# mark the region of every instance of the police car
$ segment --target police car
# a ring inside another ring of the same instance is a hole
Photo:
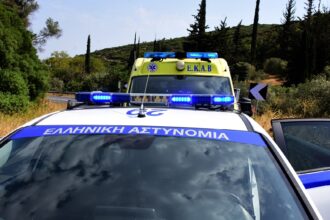
[[[293,167],[298,174],[309,194],[312,198],[324,219],[330,219],[330,212],[329,208],[330,200],[329,193],[330,195],[330,136],[330,119],[322,118],[294,119],[280,119],[272,120],[272,126],[274,137],[274,139]]]
[[[46,115],[29,122],[2,139],[0,143],[0,219],[6,220],[19,219],[148,219],[158,220],[242,219],[248,220],[271,219],[322,219],[306,193],[295,172],[281,151],[262,128],[248,116],[237,111],[227,111],[225,106],[234,105],[234,96],[222,95],[166,94],[160,100],[159,95],[145,94],[140,104],[133,98],[134,94],[119,94],[99,92],[83,92],[76,94],[76,102],[70,102],[67,110]]]

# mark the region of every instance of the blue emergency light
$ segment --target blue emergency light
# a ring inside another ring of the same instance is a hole
[[[204,59],[213,59],[218,58],[218,54],[215,52],[187,52],[186,57],[188,58],[192,58],[199,59],[197,58]]]
[[[144,54],[144,58],[162,58],[160,59],[169,58],[184,58],[201,59],[213,59],[218,58],[218,53],[214,52],[188,52],[184,53],[168,52],[145,52]]]
[[[181,104],[192,104],[192,98],[193,97],[189,96],[174,95],[170,97],[170,103]]]
[[[126,103],[130,102],[130,95],[126,93],[118,93],[100,92],[80,92],[76,93],[75,97],[78,102],[82,102],[90,104],[102,104],[121,103]]]
[[[225,106],[233,104],[235,100],[234,96],[222,95],[211,95],[205,94],[207,95],[185,94],[144,94],[149,97],[154,97],[147,100],[148,104],[152,104],[153,102],[152,100],[157,100],[157,97],[165,97],[167,98],[163,101],[164,105],[175,106],[186,105],[184,106],[209,105],[218,105]],[[104,104],[125,103],[130,103],[132,99],[136,94],[120,93],[116,93],[102,92],[96,91],[98,92],[78,92],[75,97],[78,102],[82,102],[88,104],[93,104],[100,105]],[[139,104],[135,99],[134,104]],[[159,104],[159,100],[153,103],[155,103]],[[137,96],[142,96],[139,93]],[[140,102],[142,103],[142,98]]]
[[[176,56],[175,52],[145,52],[144,54],[144,58],[175,58]]]
[[[233,104],[234,102],[234,96],[219,96],[215,95],[211,97],[211,104],[214,105],[224,105]]]

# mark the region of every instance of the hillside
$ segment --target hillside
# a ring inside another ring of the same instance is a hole
[[[107,61],[114,65],[118,65],[125,66],[128,59],[131,51],[134,45],[132,44],[115,47],[111,48],[107,48],[100,50],[94,51],[92,54],[95,56],[102,58]],[[261,24],[258,28],[258,44],[265,49],[271,50],[272,45],[268,44],[275,41],[278,35],[278,30],[280,29],[280,25],[272,24]],[[186,39],[186,37],[178,37],[180,38],[168,39],[164,39],[158,40],[162,46],[163,50],[161,51],[183,51],[183,43]],[[249,55],[252,29],[252,25],[247,26],[241,26],[241,30],[240,33],[242,42],[242,46],[243,54]],[[143,53],[149,51],[153,51],[154,42],[141,42],[140,45],[140,54],[137,56],[143,56]],[[233,37],[236,27],[229,28],[227,33],[228,39],[234,38]],[[215,31],[210,31],[212,32],[208,32],[208,35],[213,35]],[[224,55],[219,51],[218,51],[220,56]],[[267,43],[270,48],[266,48]]]

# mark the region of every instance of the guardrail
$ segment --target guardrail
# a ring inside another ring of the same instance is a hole
[[[49,91],[46,93],[57,94],[70,94],[71,95],[76,93],[77,92],[73,92],[63,91],[65,92],[61,91]]]

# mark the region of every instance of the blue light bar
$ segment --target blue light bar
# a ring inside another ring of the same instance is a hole
[[[144,54],[144,58],[184,58],[203,59],[213,59],[218,58],[218,53],[214,52],[187,52],[184,54],[185,53],[167,52],[145,52]]]
[[[137,104],[141,103],[144,99],[144,103],[153,104],[162,104],[172,106],[184,105],[185,106],[208,105],[218,105],[225,106],[233,104],[235,100],[234,96],[218,95],[212,95],[204,94],[206,95],[196,94],[139,94],[117,93],[102,92],[96,91],[98,92],[80,92],[76,93],[76,101],[88,104],[93,104],[97,105],[119,103],[132,103]]]
[[[121,103],[125,103],[130,102],[130,95],[126,93],[117,93],[99,92],[77,92],[75,97],[77,101],[86,103],[91,104],[102,104]]]
[[[144,54],[144,58],[175,58],[175,54],[176,56],[175,52],[145,52]]]
[[[234,96],[219,96],[213,95],[215,96],[212,96],[211,100],[211,104],[214,105],[229,105],[234,103]]]
[[[196,58],[196,59],[200,58],[209,59],[213,59],[218,58],[218,54],[215,52],[187,52],[186,57],[189,58]]]

